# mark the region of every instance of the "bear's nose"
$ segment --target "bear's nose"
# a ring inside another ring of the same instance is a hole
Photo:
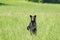
[[[34,21],[34,17],[32,17],[32,21]]]
[[[32,20],[33,21],[34,21],[33,17]]]

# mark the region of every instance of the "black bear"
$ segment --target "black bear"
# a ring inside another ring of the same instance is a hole
[[[31,34],[34,33],[32,34],[36,34],[36,15],[33,15],[35,16],[30,15],[31,21],[27,28],[27,30],[30,30]]]

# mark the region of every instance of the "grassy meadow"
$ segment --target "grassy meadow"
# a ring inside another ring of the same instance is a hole
[[[46,4],[42,3],[36,3],[28,2],[22,1],[24,2],[20,1],[22,2],[10,3],[8,4],[10,5],[0,5],[0,40],[60,40],[60,4],[50,4],[44,3]],[[36,21],[37,23],[37,35],[31,35],[29,31],[28,32],[27,27],[30,21],[30,19],[29,15],[37,15]],[[5,1],[5,3],[6,3],[6,2]]]

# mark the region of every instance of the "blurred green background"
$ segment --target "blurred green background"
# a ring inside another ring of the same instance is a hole
[[[42,2],[45,3],[60,3],[60,0],[0,0],[0,2],[10,3],[13,2],[25,1],[37,2],[38,3]]]
[[[49,0],[51,1],[46,0],[42,1],[44,0],[0,0],[0,40],[60,40],[60,6],[59,1],[57,2],[56,0]],[[32,15],[37,15],[36,19],[37,27],[37,35],[31,35],[29,31],[27,29],[28,24],[29,26],[30,21],[30,17],[29,16]],[[55,1],[58,3],[53,2]],[[52,3],[50,2],[52,1]],[[43,3],[44,2],[46,3]]]

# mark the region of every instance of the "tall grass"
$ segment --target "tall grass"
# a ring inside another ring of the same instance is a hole
[[[59,32],[60,28],[60,4],[43,4],[39,3],[41,4],[35,3],[31,3],[25,2],[23,3],[22,1],[21,3],[13,4],[9,6],[0,6],[0,40],[60,40],[60,30]],[[36,18],[37,26],[37,35],[30,35],[30,33],[27,29],[27,27],[30,21],[30,16],[29,18],[30,13],[32,15],[37,15],[37,20]]]

